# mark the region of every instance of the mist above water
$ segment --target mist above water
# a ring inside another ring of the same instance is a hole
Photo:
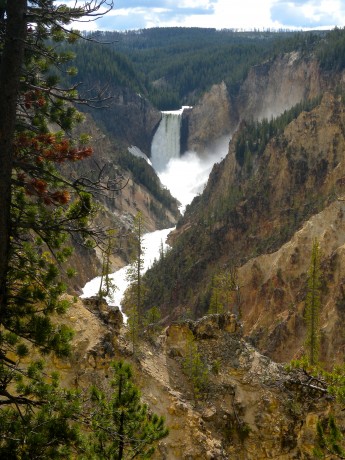
[[[196,196],[202,192],[207,182],[210,173],[214,164],[222,160],[226,155],[228,151],[229,137],[224,137],[218,142],[216,147],[200,155],[195,152],[187,152],[178,158],[171,158],[168,162],[165,167],[158,175],[162,183],[181,204],[180,212],[184,212],[185,208],[193,199]]]

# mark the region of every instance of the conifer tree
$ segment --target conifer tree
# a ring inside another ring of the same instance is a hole
[[[117,460],[139,458],[151,458],[154,452],[157,441],[167,436],[168,432],[163,418],[149,412],[148,407],[140,402],[140,392],[133,382],[133,375],[131,367],[122,361],[113,364],[114,378],[111,383],[113,392],[110,402],[108,402],[105,393],[96,388],[92,389],[92,421],[94,432],[91,443],[91,449],[97,459],[112,459]]]
[[[145,249],[143,245],[143,232],[144,220],[141,212],[138,212],[134,220],[134,228],[133,232],[134,242],[134,248],[132,257],[133,261],[129,267],[127,273],[127,278],[130,283],[130,286],[125,296],[124,304],[128,313],[128,321],[133,348],[133,353],[138,337],[139,331],[143,323],[143,303],[145,292],[145,287],[142,278],[142,274],[144,267],[144,258],[143,258]]]
[[[117,288],[114,283],[110,276],[110,269],[111,271],[110,262],[110,258],[115,248],[116,244],[116,231],[112,229],[107,231],[107,235],[105,247],[103,253],[103,257],[101,278],[99,290],[98,294],[99,300],[107,297],[113,301],[114,292]]]
[[[57,376],[47,376],[41,359],[30,359],[31,354],[38,356],[52,352],[59,356],[67,356],[73,331],[51,319],[65,312],[68,303],[60,297],[65,288],[60,278],[60,265],[72,253],[67,241],[73,236],[81,241],[97,236],[88,226],[88,218],[93,211],[90,189],[80,180],[70,181],[60,175],[55,165],[70,161],[79,161],[89,156],[92,152],[85,143],[85,137],[75,141],[64,135],[82,118],[71,103],[79,100],[75,87],[62,88],[58,78],[59,69],[71,59],[71,53],[59,52],[58,44],[65,39],[72,44],[80,35],[67,27],[70,23],[87,15],[94,18],[102,14],[101,7],[111,4],[106,0],[92,0],[70,7],[51,0],[9,0],[1,3],[0,16],[0,228],[0,450],[2,458],[67,458],[71,449],[79,443],[78,429],[74,422],[78,414],[78,403],[72,404],[78,394],[60,389]],[[53,124],[60,127],[61,131],[50,132],[49,127]]]
[[[183,361],[183,367],[184,371],[189,378],[191,382],[193,390],[194,400],[196,401],[201,398],[206,391],[208,386],[209,378],[209,371],[198,350],[197,344],[193,336],[190,336],[187,341],[186,354]]]
[[[320,249],[318,241],[316,239],[313,243],[312,250],[311,261],[308,274],[308,288],[305,309],[305,315],[307,326],[307,334],[305,343],[307,348],[307,355],[311,365],[316,365],[318,361],[320,338],[319,322],[320,310],[320,296],[321,280],[320,257]]]
[[[212,284],[210,304],[208,313],[223,313],[226,311],[230,311],[234,307],[238,311],[234,312],[238,314],[240,313],[240,308],[238,296],[239,296],[237,278],[237,274],[236,269],[232,269],[223,271],[219,273],[212,278]]]
[[[335,417],[331,414],[325,421],[319,421],[317,425],[317,440],[316,445],[313,452],[316,458],[323,459],[328,458],[332,458],[345,459],[345,446],[344,437],[336,421]]]

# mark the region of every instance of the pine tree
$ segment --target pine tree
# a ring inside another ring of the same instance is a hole
[[[323,421],[319,421],[317,425],[317,435],[316,444],[313,452],[316,458],[322,459],[329,458],[334,458],[345,459],[345,446],[344,437],[336,421],[335,417],[331,414],[327,419]]]
[[[157,441],[167,436],[168,432],[163,418],[151,413],[146,405],[140,402],[141,394],[133,382],[133,375],[131,367],[122,361],[113,364],[114,378],[111,383],[113,390],[112,398],[108,403],[105,393],[96,388],[92,389],[92,422],[94,433],[91,439],[91,450],[95,454],[93,458],[117,460],[139,458],[151,458],[154,452]]]
[[[128,321],[133,349],[133,353],[135,350],[135,345],[137,342],[140,329],[143,324],[143,304],[145,292],[145,287],[142,278],[142,274],[144,267],[144,261],[143,257],[145,249],[143,245],[143,230],[144,220],[142,215],[139,211],[134,220],[134,228],[133,232],[134,240],[134,248],[132,258],[133,262],[129,267],[127,273],[127,278],[130,283],[130,286],[125,296],[124,303],[129,318]]]
[[[67,458],[71,449],[79,443],[78,428],[74,423],[79,411],[78,394],[60,389],[57,377],[45,374],[42,360],[35,361],[29,357],[54,352],[58,357],[69,354],[72,331],[51,318],[63,313],[69,305],[60,297],[65,288],[60,278],[60,266],[72,252],[67,242],[72,235],[82,241],[95,234],[88,226],[88,219],[94,210],[90,192],[82,181],[69,181],[58,172],[57,164],[78,161],[90,156],[92,152],[85,143],[85,136],[75,141],[65,135],[81,117],[71,103],[79,99],[75,87],[63,88],[58,79],[59,68],[71,59],[71,53],[59,52],[58,43],[65,40],[72,43],[78,38],[78,33],[68,28],[69,23],[89,14],[94,18],[101,13],[100,8],[108,4],[107,0],[87,1],[81,6],[68,7],[49,0],[9,0],[1,3],[0,14],[0,163],[0,421],[0,451],[2,458]],[[62,130],[52,133],[48,128],[53,124]]]
[[[219,275],[215,275],[212,279],[212,285],[210,303],[208,313],[211,314],[219,314],[224,312],[224,306],[222,302],[221,301],[221,286],[220,279]]]
[[[320,296],[321,280],[320,257],[320,250],[319,243],[315,240],[313,243],[312,249],[311,262],[308,275],[308,288],[305,309],[305,315],[307,326],[307,334],[305,343],[307,348],[307,354],[311,365],[316,365],[318,361],[320,340],[319,320],[320,310]]]
[[[103,251],[103,258],[101,278],[98,296],[100,300],[106,297],[113,301],[114,292],[117,288],[114,283],[110,276],[111,272],[110,263],[110,258],[115,248],[116,244],[116,231],[112,229],[107,231],[107,237],[105,247]]]
[[[207,389],[209,380],[209,371],[198,350],[197,343],[192,336],[188,338],[186,350],[186,354],[183,361],[183,367],[184,371],[189,378],[192,385],[194,398],[195,402],[202,397],[205,393]]]
[[[210,303],[208,313],[223,313],[226,311],[237,310],[234,312],[240,315],[240,308],[239,289],[237,279],[237,273],[236,269],[229,269],[231,270],[226,270],[219,273],[212,278],[212,283]]]

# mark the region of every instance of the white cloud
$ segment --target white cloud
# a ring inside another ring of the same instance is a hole
[[[272,5],[271,11],[273,19],[279,22],[283,22],[287,27],[314,28],[328,28],[336,26],[344,27],[345,23],[345,7],[342,0],[276,0]]]
[[[117,30],[123,30],[162,26],[208,27],[221,28],[251,29],[284,28],[298,29],[307,28],[331,28],[335,26],[341,27],[345,26],[345,0],[339,0],[190,0],[114,0],[114,9],[103,18],[96,22],[80,24],[79,28]],[[79,0],[78,4],[83,5],[83,0]]]

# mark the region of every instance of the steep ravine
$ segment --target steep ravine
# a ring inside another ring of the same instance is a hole
[[[327,210],[332,203],[336,206],[337,198],[343,195],[343,178],[345,174],[345,107],[342,97],[327,93],[323,98],[321,104],[310,112],[302,112],[298,118],[287,126],[282,134],[271,139],[261,156],[254,153],[249,163],[241,165],[236,159],[236,134],[230,144],[229,154],[220,164],[215,166],[203,194],[192,203],[171,239],[174,247],[158,270],[151,273],[149,280],[156,296],[160,297],[162,310],[172,318],[178,318],[188,307],[198,317],[207,311],[212,275],[234,265],[242,272],[241,266],[251,260],[255,269],[250,280],[247,276],[240,284],[244,314],[243,318],[245,330],[259,346],[261,350],[282,361],[292,358],[299,349],[304,337],[303,304],[305,293],[305,275],[310,259],[312,237],[307,240],[303,258],[294,257],[295,278],[284,287],[278,284],[274,277],[267,282],[265,270],[258,268],[254,263],[256,257],[277,251],[317,214]],[[336,264],[328,263],[324,302],[334,306],[338,303],[331,299],[335,291],[341,292],[341,277],[336,271]],[[337,336],[339,351],[345,343],[345,337],[333,330],[330,322],[324,317],[322,326],[326,335],[325,344],[332,343],[332,335]],[[341,211],[328,214],[323,232],[332,235],[334,225],[342,232]],[[327,268],[327,259],[338,247],[329,245],[321,232],[315,235],[320,238],[325,256],[324,263]],[[285,280],[286,265],[277,266],[275,275]],[[336,324],[339,312],[333,308],[332,324]],[[329,357],[330,349],[328,344],[323,348],[325,359]],[[290,327],[285,327],[285,319],[290,314]],[[171,281],[170,296],[164,288]],[[162,298],[154,286],[161,286]],[[294,345],[284,348],[284,340]],[[335,279],[338,287],[329,288]],[[278,314],[285,311],[280,321]]]
[[[74,137],[86,132],[90,138],[89,144],[93,150],[93,155],[88,159],[68,165],[63,165],[61,169],[63,175],[71,181],[81,180],[92,189],[94,182],[94,198],[98,211],[93,220],[92,225],[96,230],[116,229],[118,238],[115,251],[111,258],[111,270],[114,271],[128,263],[130,250],[129,243],[129,237],[133,224],[134,218],[138,212],[142,213],[145,223],[145,231],[153,231],[157,229],[173,227],[176,223],[180,215],[177,200],[170,195],[168,191],[156,193],[161,187],[160,182],[153,168],[142,158],[136,158],[128,152],[123,142],[115,142],[96,125],[94,120],[90,115],[86,115],[85,122],[77,126],[74,131]],[[84,249],[79,240],[75,246],[75,252],[67,264],[76,268],[77,274],[73,279],[68,281],[70,288],[79,293],[86,282],[100,274],[102,262],[100,252]],[[142,116],[139,110],[137,116]],[[97,189],[98,182],[101,187]]]
[[[305,331],[303,314],[307,272],[313,239],[317,238],[321,244],[323,280],[321,323],[322,330],[321,359],[331,364],[342,361],[345,339],[342,328],[345,312],[344,282],[345,248],[343,187],[345,174],[345,111],[343,98],[326,93],[321,104],[309,113],[303,113],[285,128],[284,132],[270,141],[261,155],[253,156],[249,164],[240,164],[236,157],[236,133],[225,159],[214,168],[205,191],[189,207],[172,240],[174,248],[151,274],[153,305],[158,301],[170,324],[156,337],[141,341],[136,356],[132,356],[130,342],[117,311],[102,304],[97,308],[92,301],[77,301],[67,315],[66,320],[76,331],[72,361],[53,361],[66,383],[86,389],[92,383],[107,386],[110,361],[125,357],[135,367],[137,384],[141,387],[144,399],[155,412],[165,416],[171,434],[159,444],[156,459],[214,459],[255,460],[271,458],[312,460],[317,422],[329,413],[332,401],[321,391],[309,392],[303,372],[287,373],[283,365],[273,361],[285,362],[302,354]],[[295,99],[316,94],[323,86],[316,67],[305,68],[296,55],[291,55],[285,64],[291,66],[283,83],[284,93],[279,95],[280,85],[274,85],[283,69],[262,66],[251,71],[254,85],[242,94],[235,109],[224,87],[214,89],[214,110],[217,114],[218,96],[223,101],[218,120],[204,138],[193,129],[195,146],[211,142],[238,126],[240,105],[242,114],[255,113],[258,118],[266,114],[263,102],[252,98],[255,90],[268,79],[272,83],[259,91],[269,100],[276,101],[278,111]],[[212,275],[233,265],[237,265],[243,325],[233,314],[207,316],[197,321],[172,321],[190,314],[200,318],[205,313]],[[192,338],[206,363],[209,374],[207,390],[198,401],[193,397],[193,386],[183,371],[183,362]],[[133,185],[122,201],[121,218],[148,201]],[[344,413],[336,409],[340,423],[344,423]],[[301,81],[300,86],[293,83],[294,74]],[[135,206],[130,210],[125,208],[130,202]],[[307,82],[303,90],[303,75]],[[158,221],[151,220],[153,228]]]

